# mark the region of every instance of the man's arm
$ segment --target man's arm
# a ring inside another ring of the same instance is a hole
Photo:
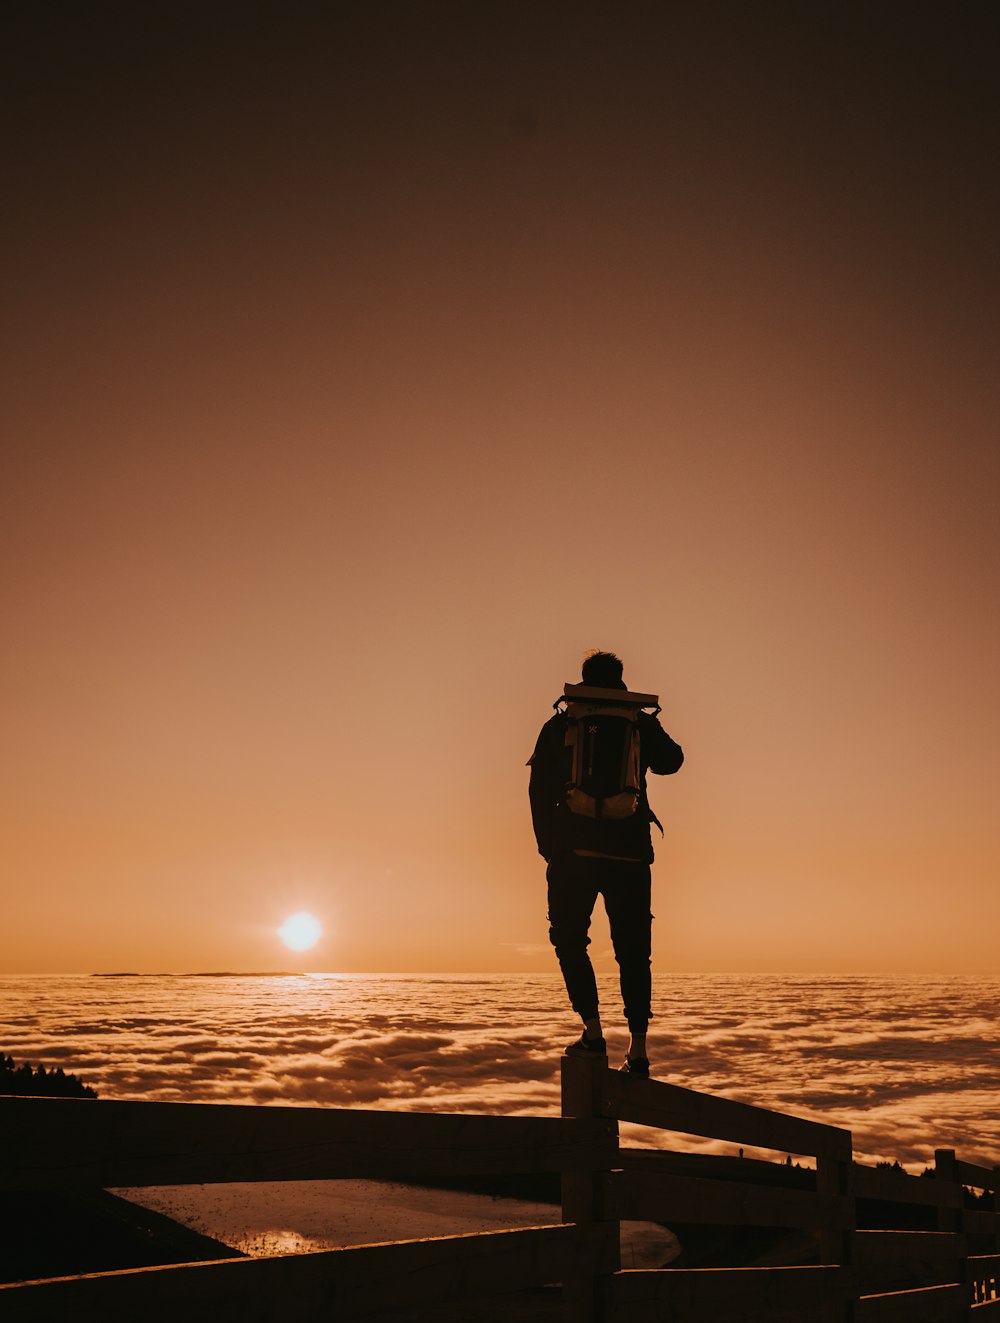
[[[530,763],[529,795],[534,833],[539,852],[546,860],[551,859],[553,820],[563,789],[561,782],[559,752],[562,746],[561,729],[556,731],[551,720],[541,729]]]
[[[663,775],[677,773],[684,760],[683,749],[663,729],[656,717],[643,713],[640,717],[640,732],[642,757],[649,770],[656,774]]]

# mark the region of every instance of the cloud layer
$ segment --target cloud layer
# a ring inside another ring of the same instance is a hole
[[[559,1112],[559,1055],[576,1030],[557,976],[302,975],[283,977],[9,977],[1,979],[0,1047],[20,1060],[63,1066],[96,1087],[101,1097],[526,1114]],[[916,1170],[930,1160],[935,1147],[954,1147],[962,1158],[991,1165],[1000,1159],[1000,979],[686,975],[655,978],[651,1055],[654,1075],[678,1084],[851,1128],[859,1160],[897,1159]],[[625,1142],[732,1153],[734,1146],[623,1125]],[[601,981],[613,1065],[626,1043],[613,982]]]

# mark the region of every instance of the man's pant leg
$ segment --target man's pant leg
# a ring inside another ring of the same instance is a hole
[[[585,1021],[598,1015],[598,996],[594,971],[587,952],[589,926],[598,891],[593,861],[573,855],[561,855],[552,859],[547,867],[549,938],[554,947],[572,1007]]]
[[[649,865],[641,862],[602,860],[604,882],[601,887],[607,912],[615,956],[620,968],[620,983],[626,1018],[631,1032],[646,1032],[651,1014],[651,874]]]

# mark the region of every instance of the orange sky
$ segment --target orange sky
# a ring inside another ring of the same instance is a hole
[[[546,942],[543,866],[531,837],[524,764],[552,702],[591,645],[619,651],[631,686],[661,693],[664,725],[688,753],[683,772],[650,788],[667,833],[654,874],[655,968],[682,970],[994,970],[997,882],[997,137],[987,8],[917,4],[805,19],[803,7],[625,5],[108,5],[76,19],[23,14],[7,40],[17,135],[6,210],[4,458],[0,969],[11,972],[131,969],[555,970]],[[307,957],[284,952],[273,930],[299,908],[319,915],[328,935]],[[603,917],[595,954],[610,959]]]

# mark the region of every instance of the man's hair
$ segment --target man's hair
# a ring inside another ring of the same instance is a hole
[[[622,678],[623,672],[623,662],[617,655],[611,652],[594,649],[585,654],[582,665],[582,679],[584,684],[602,688],[625,688]]]

